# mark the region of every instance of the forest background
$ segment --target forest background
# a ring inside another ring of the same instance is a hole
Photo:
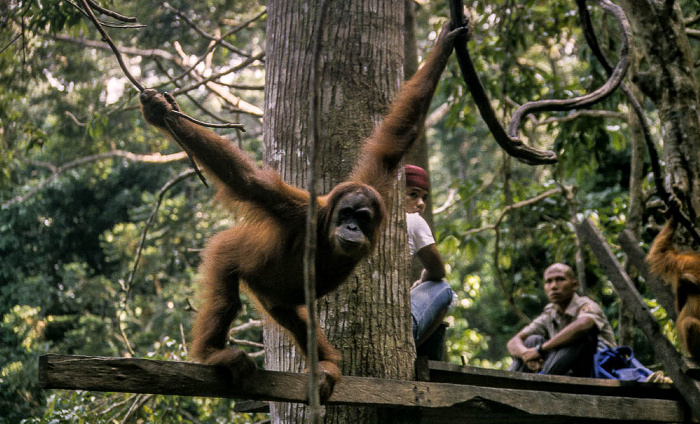
[[[146,124],[139,113],[137,94],[87,18],[69,1],[0,3],[0,322],[0,422],[250,422],[264,417],[233,413],[230,400],[165,396],[39,390],[37,379],[37,357],[45,352],[187,360],[186,340],[197,302],[195,279],[199,250],[210,235],[236,222],[211,199],[213,191],[198,180],[183,152]],[[541,275],[547,265],[558,260],[576,266],[587,294],[603,305],[621,343],[633,346],[638,358],[651,367],[659,366],[644,336],[621,311],[619,298],[594,258],[574,233],[574,222],[589,217],[603,230],[622,262],[626,259],[613,240],[623,228],[633,229],[646,249],[664,218],[654,201],[650,168],[627,103],[619,91],[587,111],[541,115],[528,120],[523,131],[529,144],[559,153],[557,165],[530,167],[507,156],[494,142],[463,83],[455,60],[450,61],[434,100],[427,131],[427,153],[414,159],[430,165],[435,238],[448,266],[448,281],[459,297],[448,317],[448,360],[502,370],[509,365],[505,342],[546,304]],[[155,2],[137,1],[104,4],[146,26],[119,23],[106,28],[124,52],[129,70],[149,87],[178,91],[182,108],[204,120],[244,122],[247,131],[218,130],[262,162],[262,135],[266,14],[264,1]],[[469,45],[478,71],[504,123],[519,103],[542,98],[567,98],[590,92],[605,82],[607,76],[584,42],[574,1],[495,0],[468,2],[475,30]],[[447,2],[417,1],[414,50],[422,59],[448,15]],[[262,327],[258,311],[248,306],[235,323],[234,337],[262,361]],[[620,39],[616,24],[592,7],[596,33],[614,63]],[[700,5],[693,0],[674,3],[684,21],[692,55],[699,57],[696,26]],[[665,332],[676,343],[673,324],[638,278],[639,288]],[[662,121],[652,100],[643,102],[658,148],[662,149]],[[637,54],[630,75],[648,64]]]

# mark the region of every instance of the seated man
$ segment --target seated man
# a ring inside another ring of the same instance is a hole
[[[416,344],[418,356],[425,356],[433,360],[444,360],[445,329],[441,325],[453,297],[453,292],[448,283],[444,281],[445,269],[443,260],[436,246],[432,232],[427,223],[421,216],[426,207],[426,202],[429,191],[428,177],[426,171],[418,166],[405,165],[406,181],[406,205],[409,252],[412,258],[419,258],[421,269],[420,278],[414,282],[411,288],[411,312],[413,320],[413,333]]]
[[[509,370],[544,374],[569,375],[583,377],[591,376],[594,355],[600,342],[602,347],[616,347],[614,334],[610,325],[600,306],[589,298],[577,295],[578,283],[570,266],[556,262],[546,269],[544,275],[544,289],[550,303],[544,308],[544,312],[514,336],[507,344],[508,351],[515,359]]]

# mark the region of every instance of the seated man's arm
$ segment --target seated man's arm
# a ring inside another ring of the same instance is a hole
[[[420,261],[424,268],[421,275],[421,282],[426,281],[440,281],[446,276],[444,262],[435,244],[434,243],[425,246],[416,252],[416,255]]]
[[[596,327],[595,320],[589,315],[582,315],[565,327],[557,334],[546,342],[542,344],[541,349],[545,351],[552,350],[565,346],[574,342],[585,336],[592,328]]]
[[[511,356],[519,358],[533,371],[539,371],[541,368],[541,357],[536,348],[530,348],[525,345],[524,340],[531,334],[525,330],[529,329],[526,327],[509,340],[507,344],[507,348]]]

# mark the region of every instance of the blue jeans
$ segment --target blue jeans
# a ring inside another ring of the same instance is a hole
[[[414,340],[420,339],[429,328],[433,327],[434,321],[440,316],[442,312],[448,308],[452,301],[453,293],[448,283],[444,281],[426,281],[410,291],[411,307],[411,312],[413,324],[413,332]]]

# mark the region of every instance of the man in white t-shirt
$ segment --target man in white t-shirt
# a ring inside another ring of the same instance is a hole
[[[405,165],[406,183],[406,201],[407,223],[409,252],[412,258],[417,258],[422,266],[420,278],[415,281],[411,288],[411,312],[413,320],[413,332],[416,343],[418,356],[428,356],[429,359],[442,360],[444,355],[444,329],[441,325],[454,295],[448,283],[443,280],[445,276],[445,269],[443,260],[436,246],[432,231],[421,215],[425,209],[427,197],[429,193],[429,186],[427,173],[422,168],[412,165]]]

